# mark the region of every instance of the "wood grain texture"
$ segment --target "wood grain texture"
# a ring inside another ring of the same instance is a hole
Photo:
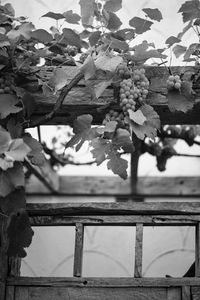
[[[123,180],[117,177],[95,176],[59,176],[59,194],[65,196],[112,196],[131,196],[131,185],[130,178],[126,180]],[[200,177],[138,177],[135,193],[133,193],[133,196],[148,197],[158,197],[162,196],[181,197],[190,197],[188,196],[196,197],[200,197]],[[33,175],[26,185],[26,190],[27,196],[32,195],[47,195],[51,194],[47,188],[39,181],[34,177],[34,176]]]
[[[117,97],[114,97],[113,89],[108,87],[99,99],[92,99],[89,90],[85,85],[84,81],[81,81],[77,86],[73,88],[67,96],[61,108],[56,117],[51,120],[48,124],[72,124],[73,120],[79,115],[90,112],[94,119],[94,123],[101,124],[105,114],[110,109],[103,107],[107,104],[111,104],[112,108],[119,109],[117,102]],[[155,107],[154,108],[160,116],[162,124],[199,124],[200,121],[199,116],[200,111],[199,98],[199,92],[198,81],[193,86],[196,93],[195,105],[194,109],[185,114],[181,112],[170,112],[168,108],[166,94],[167,94],[166,81],[169,73],[166,67],[146,67],[146,74],[150,82],[150,91],[148,97],[148,102]],[[33,120],[40,118],[44,114],[48,113],[52,110],[57,98],[57,96],[44,97],[38,87],[37,78],[33,77],[32,82],[23,85],[33,93],[36,101],[36,109],[32,117]],[[172,73],[175,74],[186,73],[190,76],[198,72],[198,68],[192,67],[172,67]],[[77,67],[69,67],[62,67],[68,75],[68,83],[77,72]],[[42,78],[48,79],[52,74],[53,69],[48,67],[46,70],[42,70],[38,75]]]
[[[179,288],[170,287],[168,288],[167,289],[167,300],[182,300],[181,295],[181,289]]]
[[[86,225],[95,225],[99,226],[103,225],[122,226],[134,226],[138,223],[142,223],[146,226],[176,226],[174,225],[183,226],[189,226],[187,225],[193,226],[200,222],[200,216],[180,215],[176,216],[172,215],[155,215],[151,216],[143,215],[124,215],[126,216],[116,215],[118,216],[110,215],[103,216],[97,215],[90,216],[34,216],[30,217],[30,221],[32,226],[59,226],[63,225],[68,226],[75,225],[77,222]]]
[[[90,278],[84,277],[53,277],[55,278],[49,277],[25,277],[13,278],[11,277],[7,279],[7,286],[33,286],[40,287],[38,286],[57,287],[116,287],[180,287],[185,286],[198,287],[199,289],[200,283],[200,278],[194,278],[196,277],[190,278],[123,278],[125,277],[119,278],[110,278],[112,277],[107,278],[101,277],[102,278],[92,277],[88,277]]]
[[[51,288],[51,289],[43,287],[37,287],[21,288],[21,287],[17,289],[16,300],[42,300],[46,299],[51,300],[108,300],[128,300],[132,299],[139,300],[167,300],[166,295],[166,288],[111,288],[113,287],[105,288],[89,288],[85,287],[81,288]],[[18,298],[22,296],[25,298]]]
[[[136,230],[135,247],[135,259],[134,276],[135,278],[142,277],[142,266],[143,248],[143,224],[136,223]]]
[[[15,290],[15,300],[30,300],[29,297],[29,287],[16,287]]]
[[[199,222],[196,226],[195,231],[195,275],[196,277],[200,277],[200,224]]]
[[[6,235],[7,222],[7,218],[6,218],[1,215],[0,216],[0,300],[4,300],[5,299],[6,287],[6,280],[8,273],[8,259],[6,254],[7,252],[7,243],[8,243]]]
[[[66,215],[76,216],[81,215],[85,215],[89,216],[94,215],[150,215],[189,215],[200,215],[200,207],[199,202],[153,202],[141,203],[137,202],[119,203],[113,203],[115,202],[107,203],[92,203],[54,203],[50,204],[46,203],[41,203],[37,204],[35,203],[31,203],[27,204],[27,209],[30,216],[38,216],[43,215],[45,216]]]
[[[74,261],[74,266],[73,275],[76,277],[80,277],[82,274],[82,270],[83,252],[84,234],[84,228],[83,224],[78,222],[78,223],[75,224],[76,228],[75,242]]]
[[[15,287],[13,286],[7,286],[6,289],[6,296],[5,300],[15,300]]]
[[[182,292],[182,298],[180,299],[185,300],[191,300],[191,293],[190,286],[182,286],[181,290]]]

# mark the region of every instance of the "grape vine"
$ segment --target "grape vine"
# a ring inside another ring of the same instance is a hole
[[[38,29],[24,17],[15,16],[14,8],[8,3],[0,6],[0,170],[0,216],[7,219],[8,249],[9,256],[26,256],[24,248],[30,244],[33,234],[26,211],[25,190],[25,179],[34,174],[53,192],[57,192],[57,182],[51,179],[55,173],[54,166],[73,163],[71,157],[62,157],[45,145],[42,145],[27,132],[28,128],[42,125],[52,121],[62,111],[63,103],[67,101],[74,89],[85,89],[97,107],[86,113],[66,113],[66,122],[73,123],[73,134],[65,143],[65,148],[74,148],[77,152],[85,142],[89,144],[93,158],[92,163],[99,165],[106,161],[107,168],[125,180],[128,176],[128,163],[122,154],[135,152],[137,138],[142,141],[142,151],[156,156],[158,169],[164,171],[167,159],[177,154],[168,139],[184,139],[189,145],[198,144],[199,130],[191,128],[162,127],[156,105],[152,105],[152,98],[165,99],[168,110],[172,113],[176,112],[185,113],[195,108],[195,94],[199,85],[199,21],[200,9],[194,5],[197,0],[187,1],[181,6],[179,12],[183,18],[183,22],[189,22],[182,32],[167,39],[163,49],[156,49],[155,45],[146,41],[138,44],[137,37],[150,29],[153,24],[162,20],[162,13],[157,9],[143,8],[144,18],[134,17],[129,21],[129,27],[125,29],[117,13],[122,8],[122,0],[112,1],[80,0],[81,16],[71,11],[60,13],[48,12],[41,17],[52,19],[52,27],[48,30]],[[172,74],[167,55],[169,51],[177,57],[182,55],[184,63],[191,62],[197,66],[197,71],[190,73],[181,69]],[[155,87],[153,68],[147,67],[153,58],[157,68],[162,69],[165,85],[159,94]],[[44,114],[38,113],[39,102],[40,97],[55,99],[55,105]],[[187,46],[181,45],[183,36],[190,29],[195,35],[197,42]],[[93,115],[103,111],[104,115],[97,126],[93,126]],[[101,101],[111,90],[114,91],[110,102],[101,106]],[[52,176],[49,183],[45,171],[48,167]],[[72,29],[72,23],[80,26],[80,33]],[[24,226],[26,232],[22,237],[20,230]]]

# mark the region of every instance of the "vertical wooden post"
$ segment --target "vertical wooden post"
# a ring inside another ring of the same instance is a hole
[[[82,268],[83,252],[84,234],[84,227],[82,223],[76,223],[76,230],[75,245],[74,262],[74,267],[73,276],[77,277],[81,277],[82,273]]]
[[[6,286],[6,280],[8,272],[8,261],[6,253],[7,253],[7,241],[6,234],[7,222],[7,218],[1,215],[0,216],[0,300],[5,300]]]
[[[191,300],[191,291],[190,286],[182,286],[181,290],[181,294],[182,298],[180,299],[185,300]]]
[[[142,201],[143,199],[139,197],[135,197],[134,195],[136,194],[137,190],[138,172],[138,167],[139,159],[141,152],[141,140],[140,140],[133,134],[132,138],[135,149],[134,153],[131,156],[131,181],[130,179],[131,188],[132,200],[137,201]]]
[[[196,277],[200,277],[200,224],[199,222],[196,226],[195,231],[196,231],[195,238],[195,275]]]
[[[137,277],[142,277],[142,263],[143,245],[143,224],[136,224],[136,232],[135,249],[135,262],[134,273],[134,277],[139,278]]]

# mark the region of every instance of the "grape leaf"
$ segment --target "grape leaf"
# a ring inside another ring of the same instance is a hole
[[[96,68],[104,71],[115,72],[116,69],[119,64],[123,62],[123,61],[122,57],[118,56],[114,56],[110,54],[108,54],[104,52],[100,52],[97,57],[95,61],[95,64]]]
[[[129,116],[129,118],[136,123],[140,125],[143,125],[146,120],[146,118],[143,114],[141,110],[139,108],[138,110],[134,112],[134,111],[130,109],[128,110]]]
[[[39,166],[43,165],[45,161],[45,157],[42,151],[43,151],[43,148],[41,144],[28,133],[27,133],[23,135],[23,141],[28,145],[31,150],[27,155],[30,160],[32,164]]]
[[[8,32],[7,35],[10,41],[11,40],[12,42],[16,42],[21,36],[26,39],[30,39],[32,30],[35,28],[33,24],[31,23],[24,23],[17,28],[19,29],[13,29]]]
[[[120,154],[118,153],[117,153],[114,149],[109,151],[108,156],[107,168],[111,170],[112,170],[113,173],[118,175],[125,180],[125,178],[126,180],[128,175],[127,172],[128,164],[127,160],[121,158]]]
[[[94,139],[90,142],[90,146],[94,149],[91,150],[91,152],[97,164],[98,167],[106,158],[106,153],[111,144],[107,139],[103,139],[103,138],[98,137]]]
[[[102,128],[101,127],[99,132],[97,128],[97,132],[105,133],[103,132],[113,133],[116,129],[118,123],[115,121],[111,121],[107,122],[105,126]]]
[[[49,43],[53,40],[53,36],[50,33],[43,29],[38,29],[36,30],[31,32],[31,37],[44,44],[48,44]]]
[[[168,100],[168,104],[170,111],[174,112],[175,111],[180,111],[186,113],[187,111],[192,109],[194,105],[194,98],[191,93],[192,92],[192,88],[191,83],[187,82],[182,82],[181,87],[181,93],[177,90],[172,90],[168,91],[167,98]]]
[[[10,215],[7,230],[8,239],[9,243],[7,252],[9,257],[20,257],[22,258],[26,256],[26,252],[25,252],[24,248],[28,247],[31,243],[34,232],[31,228],[28,215],[26,211],[22,209],[21,209],[16,213],[14,213]]]
[[[130,137],[130,134],[126,129],[118,128],[113,138],[112,139],[112,144],[120,149],[121,148],[127,153],[133,153],[135,149],[134,148],[133,143]]]
[[[25,182],[24,177],[23,167],[21,163],[15,162],[13,167],[8,169],[4,171],[0,169],[0,196],[2,197],[6,197],[6,196],[17,188],[24,186]]]
[[[149,28],[152,26],[153,22],[149,21],[148,20],[137,17],[135,17],[133,18],[129,21],[129,24],[130,26],[135,28],[135,31],[137,34],[141,34],[151,29]]]
[[[4,152],[5,158],[8,159],[15,161],[24,161],[24,160],[27,155],[31,150],[29,146],[23,142],[23,139],[17,138],[19,139],[14,139],[10,142],[8,150]]]
[[[121,20],[119,18],[115,13],[111,12],[108,13],[109,16],[107,24],[106,28],[107,26],[107,30],[108,29],[112,31],[118,30],[122,24]]]
[[[11,137],[9,132],[5,130],[1,125],[0,127],[0,154],[1,154],[8,150],[10,142],[11,142]]]
[[[27,92],[23,95],[22,100],[22,101],[24,108],[23,110],[24,116],[26,119],[30,119],[31,116],[35,110],[36,106],[36,104],[34,96]]]
[[[116,35],[116,36],[124,40],[130,40],[134,38],[135,36],[135,31],[131,28],[126,28],[124,29],[119,30],[115,33]]]
[[[80,69],[84,74],[85,81],[86,80],[87,80],[91,78],[95,75],[96,71],[96,67],[94,63],[93,57],[90,55],[88,55],[85,61],[84,62],[84,63]]]
[[[15,113],[17,113],[22,110],[22,107],[18,107],[15,105],[19,104],[19,102],[16,96],[9,94],[1,94],[0,97],[0,119],[4,119],[5,118],[9,115]]]
[[[97,99],[100,97],[107,87],[111,85],[112,81],[112,79],[108,80],[98,82],[100,83],[95,84],[94,88],[94,92]]]
[[[89,36],[89,41],[91,46],[95,46],[99,40],[101,36],[101,32],[99,31],[96,31],[92,32]]]
[[[88,114],[85,114],[80,116],[74,121],[73,126],[73,131],[75,135],[72,137],[70,141],[66,144],[66,148],[75,146],[76,144],[76,151],[80,150],[81,147],[85,141],[87,141],[91,140],[96,137],[96,130],[95,128],[91,128],[91,125],[93,118],[92,116]]]
[[[79,24],[79,22],[81,18],[77,13],[73,13],[73,11],[71,10],[64,12],[63,15],[65,17],[65,21],[72,24]]]
[[[167,39],[165,42],[165,44],[169,45],[170,48],[173,44],[178,43],[181,41],[179,38],[172,36],[171,36],[168,38]]]
[[[147,43],[147,41],[144,41],[140,44],[135,46],[134,49],[134,55],[132,55],[132,59],[135,63],[136,61],[139,65],[139,63],[143,63],[150,58],[161,58],[163,59],[167,57],[167,56],[162,54],[162,53],[155,49],[152,49],[148,50],[150,44]]]
[[[123,41],[120,40],[115,38],[111,38],[110,48],[114,49],[118,49],[123,51],[127,51],[129,48],[129,46],[127,42]]]
[[[106,1],[106,2],[103,8],[107,11],[114,12],[116,12],[122,8],[122,0],[110,0]]]
[[[192,43],[194,44],[190,44],[190,45],[187,49],[184,55],[184,61],[190,61],[191,57],[191,54],[192,56],[195,52],[195,51],[200,49],[200,45],[197,43]]]
[[[187,48],[185,46],[179,45],[177,45],[172,48],[174,49],[172,49],[176,57],[177,58],[178,58],[183,54],[184,54]]]
[[[49,12],[44,15],[42,15],[42,17],[46,17],[51,18],[55,20],[65,19],[63,18],[65,18],[63,14],[59,13]]]
[[[21,208],[25,208],[26,206],[25,191],[24,187],[20,187],[20,188],[15,189],[7,195],[8,196],[2,197],[0,195],[0,208],[4,214],[9,215],[12,213],[16,212]]]
[[[189,22],[188,23],[183,29],[177,36],[179,39],[182,39],[183,35],[191,28],[192,28],[193,24],[193,20],[192,20]]]
[[[144,12],[150,19],[155,20],[159,22],[163,19],[162,15],[159,9],[143,8],[145,9],[142,9]]]
[[[56,68],[53,72],[53,74],[51,78],[49,80],[48,85],[57,91],[61,89],[66,85],[68,81],[68,77],[66,71],[65,71],[61,68]]]
[[[92,26],[93,22],[94,14],[95,4],[95,0],[80,0],[79,2],[81,10],[81,18],[83,26]]]
[[[13,118],[11,118],[7,123],[7,130],[8,130],[10,134],[12,139],[15,139],[21,137],[23,130],[22,124],[20,123],[16,123],[16,120]]]
[[[187,1],[183,3],[178,12],[178,13],[182,13],[183,21],[183,22],[187,22],[196,18],[199,18],[200,16],[200,5],[199,0],[193,0],[191,1]]]
[[[64,39],[66,42],[68,44],[72,46],[76,46],[77,48],[81,48],[81,41],[79,36],[76,32],[69,28],[64,28],[63,31],[63,35]]]
[[[133,132],[135,133],[138,138],[142,140],[146,137],[153,139],[156,137],[157,133],[157,129],[161,128],[160,127],[160,120],[159,116],[151,106],[145,104],[138,109],[141,110],[143,114],[146,118],[146,120],[143,125],[136,124],[135,122],[131,121],[130,122],[131,127]]]

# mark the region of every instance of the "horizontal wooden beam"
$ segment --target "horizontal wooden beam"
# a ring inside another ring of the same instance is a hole
[[[30,216],[68,216],[78,216],[80,215],[85,216],[118,215],[180,215],[200,215],[200,207],[199,202],[145,202],[147,203],[139,202],[115,203],[116,202],[104,203],[98,203],[92,202],[90,203],[55,203],[51,204],[47,203],[39,203],[41,204],[31,203],[27,204],[27,209]]]
[[[117,92],[108,87],[99,99],[92,99],[91,94],[88,87],[85,86],[85,82],[81,81],[77,86],[73,88],[67,96],[59,112],[48,124],[55,125],[60,124],[71,125],[76,117],[82,114],[91,114],[93,117],[94,124],[101,124],[106,112],[110,109],[110,106],[115,109],[120,110],[117,99]],[[166,96],[167,92],[166,83],[169,72],[166,67],[146,67],[146,74],[150,82],[150,86],[148,98],[148,103],[151,104],[160,116],[162,124],[200,124],[200,102],[199,104],[200,96],[199,87],[195,85],[194,89],[196,93],[195,100],[195,105],[193,109],[186,113],[180,112],[172,112],[168,109],[167,102],[168,101]],[[57,98],[56,94],[47,97],[42,94],[41,90],[38,86],[38,78],[47,80],[51,77],[53,69],[48,67],[46,70],[43,70],[37,74],[38,77],[33,77],[33,80],[23,85],[27,89],[32,93],[36,101],[36,108],[31,118],[35,120],[48,113],[52,110]],[[197,73],[198,69],[194,67],[172,67],[171,69],[173,74],[189,74],[188,78],[193,74]],[[62,67],[66,72],[69,82],[77,72],[77,67],[69,67]],[[108,107],[104,105],[111,105]]]
[[[109,177],[105,176],[60,176],[59,181],[59,185],[58,196],[85,196],[89,197],[100,196],[127,196],[131,195],[131,187],[130,178],[124,181],[118,177],[110,176]],[[200,197],[200,177],[138,177],[138,181],[136,187],[135,196],[142,197]],[[43,196],[52,193],[38,180],[33,175],[26,185],[26,192],[28,196],[30,195]]]
[[[75,278],[69,277],[71,278],[61,277],[57,278],[47,277],[20,277],[12,278],[12,277],[7,279],[7,286],[44,286],[55,287],[64,286],[68,287],[72,286],[85,287],[83,286],[94,287],[112,287],[110,286],[117,287],[160,287],[193,286],[200,286],[200,278],[123,278],[90,278]]]

